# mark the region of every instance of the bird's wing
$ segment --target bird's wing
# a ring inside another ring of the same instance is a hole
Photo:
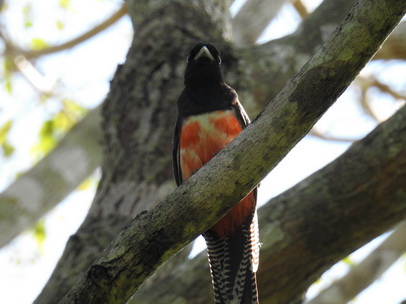
[[[178,187],[182,182],[182,178],[180,164],[180,147],[179,149],[180,141],[180,136],[182,121],[179,115],[178,116],[175,125],[173,137],[173,142],[172,161],[175,180]]]

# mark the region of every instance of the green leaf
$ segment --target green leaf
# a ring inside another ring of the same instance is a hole
[[[80,186],[76,189],[81,190],[86,190],[90,188],[94,183],[94,179],[90,177],[86,179],[79,185]]]
[[[48,43],[43,40],[44,39],[38,38],[33,38],[30,44],[32,49],[35,50],[40,50],[49,47]]]
[[[43,155],[47,153],[53,148],[54,148],[57,142],[55,134],[54,120],[48,120],[43,123],[43,124],[40,130],[39,138],[39,142],[34,145],[31,150],[32,153]]]
[[[354,261],[348,256],[342,260],[344,263],[350,266],[353,266],[354,265]]]
[[[9,144],[9,142],[6,142],[2,144],[2,146],[3,152],[5,157],[9,157],[14,153],[15,149],[12,145]]]
[[[62,8],[69,9],[71,8],[71,0],[59,0],[59,4]]]
[[[74,101],[69,99],[62,100],[63,105],[63,109],[58,113],[54,116],[55,128],[64,132],[68,131],[71,127],[75,125],[80,118],[86,113],[86,109],[81,106]]]
[[[33,25],[32,21],[26,20],[25,19],[24,26],[25,28],[29,28],[33,26]]]
[[[57,20],[59,21],[56,21],[56,25],[59,30],[63,30],[65,26],[63,22],[61,20]]]
[[[81,116],[86,113],[87,109],[81,106],[73,100],[67,99],[63,99],[65,100],[62,100],[64,108],[64,112],[65,111],[70,114],[67,115]]]
[[[8,138],[8,134],[12,126],[12,121],[10,120],[8,120],[4,125],[0,127],[0,145],[3,151],[4,156],[8,157],[11,156],[15,149],[14,148],[8,141],[7,136]]]
[[[8,94],[12,94],[12,87],[13,89],[12,83],[10,77],[7,77],[5,83],[5,89]]]
[[[10,76],[13,71],[15,66],[13,60],[10,56],[6,56],[4,57],[3,66],[5,75]]]
[[[12,87],[13,89],[12,82],[12,74],[15,69],[15,67],[13,59],[9,56],[5,55],[3,60],[4,86],[7,93],[12,94]]]
[[[54,121],[52,120],[48,120],[44,122],[42,127],[41,128],[40,133],[40,137],[44,138],[45,137],[52,137],[54,132]]]
[[[25,27],[27,28],[32,27],[33,24],[32,19],[32,8],[31,4],[26,4],[23,8],[24,26]]]
[[[39,140],[31,149],[31,153],[38,154],[41,156],[47,153],[54,148],[60,138],[72,127],[73,127],[86,111],[86,109],[82,107],[72,100],[64,99],[62,102],[63,108],[58,112],[50,119],[44,122],[40,130]]]
[[[46,238],[46,230],[44,220],[40,220],[35,224],[33,234],[34,232],[34,237],[37,242],[38,246],[42,246]]]
[[[0,144],[2,144],[7,141],[7,136],[12,126],[13,122],[10,120],[8,120],[4,125],[0,127]]]

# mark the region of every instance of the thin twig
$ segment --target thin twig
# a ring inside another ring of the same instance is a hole
[[[293,0],[292,3],[293,6],[298,13],[301,17],[303,19],[309,15],[309,13],[306,7],[301,0]]]
[[[358,76],[356,81],[361,91],[361,95],[360,102],[362,107],[367,115],[371,116],[374,120],[378,122],[382,122],[382,119],[377,114],[371,105],[367,97],[367,91],[372,87],[376,87],[381,91],[388,94],[396,99],[406,100],[406,96],[403,95],[395,91],[387,85],[382,83],[377,79],[373,76],[364,77]]]
[[[16,51],[21,55],[23,55],[26,59],[30,59],[37,58],[43,55],[46,55],[69,49],[89,39],[98,34],[116,22],[122,17],[127,14],[128,10],[125,2],[117,11],[108,18],[98,25],[97,25],[90,30],[75,38],[62,44],[39,50],[23,50],[17,47],[13,46],[13,44],[9,42],[6,44],[9,49],[10,47]]]
[[[332,135],[327,134],[320,131],[313,127],[313,129],[308,133],[311,135],[319,138],[325,140],[341,142],[348,142],[350,143],[359,140],[359,138],[352,138],[340,137]]]
[[[356,79],[356,83],[357,83],[361,91],[360,102],[360,104],[365,113],[373,119],[378,123],[382,121],[371,106],[367,97],[367,91],[371,86],[371,81],[369,77],[364,77],[358,76]]]
[[[22,55],[15,56],[14,62],[16,66],[21,73],[34,88],[44,94],[48,96],[52,95],[55,86],[55,82],[48,79],[38,71],[30,61],[26,57]]]
[[[387,93],[393,97],[393,98],[398,99],[406,100],[406,95],[403,95],[391,89],[389,86],[382,83],[378,80],[379,79],[374,78],[372,84],[371,82],[371,86],[375,86],[376,87],[383,92]]]

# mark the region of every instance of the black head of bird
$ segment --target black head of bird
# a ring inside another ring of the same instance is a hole
[[[215,84],[216,83],[224,83],[223,76],[221,66],[221,56],[219,51],[213,44],[205,43],[198,43],[191,49],[187,58],[187,65],[184,82],[186,87],[202,87]]]

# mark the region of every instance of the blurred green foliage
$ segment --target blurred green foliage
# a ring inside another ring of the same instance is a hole
[[[44,40],[40,38],[33,38],[32,40],[31,38],[30,45],[31,49],[35,50],[39,50],[44,49],[49,47],[49,44]]]
[[[1,126],[0,127],[0,146],[3,152],[3,155],[7,157],[11,156],[12,155],[14,151],[14,147],[9,143],[8,139],[8,135],[13,123],[10,119],[6,123]]]
[[[51,150],[52,150],[65,133],[78,122],[78,120],[82,118],[87,111],[87,110],[79,105],[75,101],[68,99],[62,99],[62,109],[54,115],[49,119],[43,122],[39,135],[39,139],[36,144],[32,147],[31,152],[40,157],[44,156]]]
[[[71,4],[71,0],[59,0],[59,5],[63,8],[67,9],[71,9],[72,8]]]
[[[38,247],[40,247],[43,245],[46,238],[46,234],[45,221],[42,219],[35,224],[33,231],[34,237],[37,243]]]

